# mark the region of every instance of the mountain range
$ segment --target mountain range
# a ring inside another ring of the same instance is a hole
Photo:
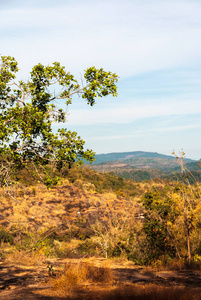
[[[180,159],[173,156],[166,155],[153,152],[136,151],[134,152],[122,152],[118,153],[98,154],[95,157],[96,161],[91,165],[91,168],[99,172],[112,172],[118,176],[123,177],[127,179],[133,179],[137,181],[141,181],[146,180],[157,178],[174,177],[181,172],[181,163]],[[199,165],[201,161],[197,161],[187,158],[183,158],[183,162],[185,169],[191,172],[194,172],[196,176],[201,177],[201,169]]]

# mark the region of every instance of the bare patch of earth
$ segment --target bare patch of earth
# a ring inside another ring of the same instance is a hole
[[[52,274],[50,274],[48,266],[52,265],[56,273],[67,263],[72,263],[76,264],[81,261],[77,259],[48,259],[43,265],[37,266],[28,266],[18,265],[14,263],[9,263],[5,261],[0,261],[0,299],[5,300],[12,300],[19,299],[23,300],[42,299],[46,300],[72,299],[59,296],[50,296],[51,292],[46,293],[45,290],[51,290],[51,286],[47,284]],[[162,287],[173,287],[189,288],[193,291],[200,292],[200,298],[195,299],[201,299],[201,271],[195,271],[186,270],[180,271],[154,271],[150,269],[137,266],[132,263],[116,263],[108,261],[104,259],[97,259],[97,258],[91,261],[95,266],[105,266],[105,263],[108,263],[108,267],[112,270],[115,280],[118,284],[128,285],[142,285],[147,286],[151,284]],[[82,296],[80,299],[93,299]],[[101,299],[97,297],[94,295],[94,299]]]

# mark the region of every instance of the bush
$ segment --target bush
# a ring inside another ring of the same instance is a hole
[[[88,254],[89,255],[96,255],[97,253],[97,244],[95,243],[89,239],[86,240],[80,243],[77,249],[80,254],[84,255]]]
[[[0,241],[6,243],[13,244],[14,239],[12,235],[3,228],[0,230]]]
[[[77,265],[67,263],[64,268],[64,271],[60,276],[53,280],[52,284],[55,289],[66,292],[70,292],[75,291],[78,289],[79,285],[83,284],[84,282],[101,283],[111,283],[113,279],[113,277],[111,269],[102,267],[97,267],[93,266],[88,263],[78,263]]]

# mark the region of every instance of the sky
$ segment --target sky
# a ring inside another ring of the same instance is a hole
[[[201,0],[56,0],[0,0],[0,54],[14,56],[19,64],[20,72],[18,76],[22,79],[27,79],[33,66],[38,63],[45,65],[58,61],[80,80],[85,69],[92,66],[116,73],[119,77],[118,88],[118,97],[114,98],[110,96],[103,99],[98,99],[96,105],[91,107],[82,99],[75,96],[72,105],[68,107],[68,113],[67,122],[61,126],[76,131],[86,142],[86,148],[93,149],[97,154],[114,152],[149,151],[170,155],[174,149],[177,154],[182,148],[188,157],[194,159],[201,159],[201,25]],[[59,125],[53,125],[55,130]]]

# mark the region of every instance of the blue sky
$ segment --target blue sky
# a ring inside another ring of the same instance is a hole
[[[26,79],[33,65],[38,63],[47,64],[58,61],[79,79],[84,69],[91,66],[102,67],[106,70],[119,74],[118,93],[118,98],[109,97],[104,99],[100,99],[94,107],[90,107],[82,100],[75,97],[68,113],[68,120],[64,127],[77,131],[86,142],[86,147],[91,148],[98,153],[103,153],[129,151],[152,151],[170,155],[173,149],[177,152],[183,148],[187,156],[194,159],[201,159],[201,29],[201,1],[191,0],[95,0],[56,0],[36,0],[32,1],[18,0],[0,0],[0,55],[13,55],[19,63],[20,71],[19,77]]]

